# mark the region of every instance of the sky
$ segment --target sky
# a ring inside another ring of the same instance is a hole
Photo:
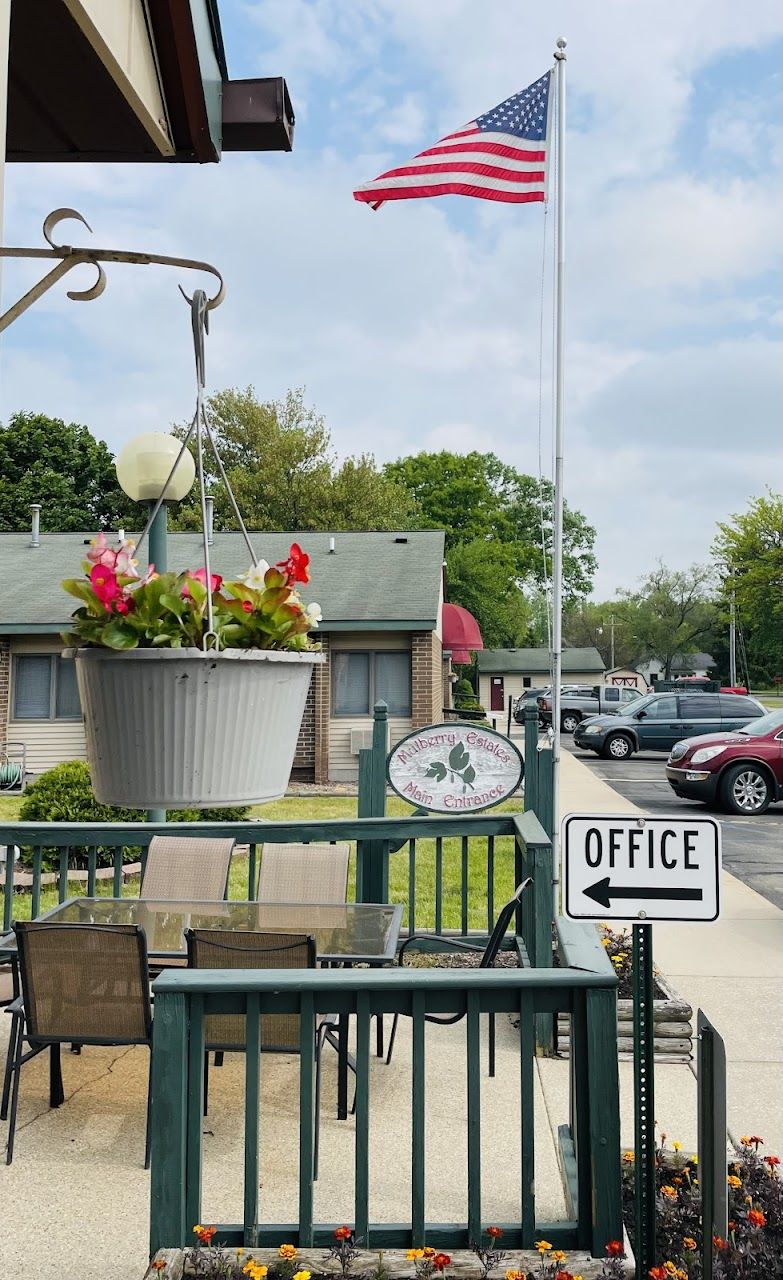
[[[397,202],[376,213],[352,200],[352,189],[419,151],[538,78],[550,66],[556,37],[567,37],[565,495],[597,527],[596,599],[633,586],[660,560],[676,569],[708,561],[716,525],[782,479],[780,225],[782,11],[777,0],[592,0],[516,0],[231,0],[219,3],[230,76],[285,75],[297,117],[293,152],[227,156],[220,165],[13,165],[7,170],[5,242],[38,246],[43,218],[53,207],[72,206],[86,215],[97,244],[208,259],[225,274],[228,298],[213,315],[206,362],[209,390],[252,384],[263,400],[297,386],[326,418],[338,456],[372,451],[378,463],[420,450],[491,451],[526,473],[552,475],[551,252],[554,216],[540,205],[504,206],[458,197]],[[5,335],[0,353],[0,421],[22,408],[85,423],[115,451],[131,436],[191,417],[195,391],[189,312],[177,291],[177,272],[117,265],[100,300],[74,304],[56,287]],[[36,277],[36,266],[6,269],[2,287],[6,304]],[[62,239],[91,238],[65,223]]]

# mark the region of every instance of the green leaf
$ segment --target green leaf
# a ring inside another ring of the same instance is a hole
[[[168,610],[173,613],[178,617],[182,617],[187,610],[187,603],[182,597],[168,591],[161,593],[159,602],[161,607]]]
[[[446,766],[441,762],[436,761],[431,764],[426,772],[425,776],[429,777],[433,777],[438,781],[442,781],[445,779],[447,771]]]
[[[475,770],[472,765],[468,765],[464,770],[462,774],[463,782],[469,785],[472,784],[476,777]]]
[[[449,766],[454,770],[462,770],[468,765],[470,758],[462,743],[458,743],[451,751],[449,755]]]
[[[106,646],[116,650],[127,650],[138,646],[138,636],[134,627],[123,620],[115,618],[104,627],[102,633],[102,643]]]

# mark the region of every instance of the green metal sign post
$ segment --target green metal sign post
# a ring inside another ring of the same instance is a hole
[[[655,1149],[654,1060],[654,984],[652,949],[652,925],[635,923],[632,927],[635,1122],[635,1249],[638,1276],[645,1276],[656,1264]]]

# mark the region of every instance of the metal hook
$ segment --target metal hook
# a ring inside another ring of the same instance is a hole
[[[83,224],[92,235],[92,229],[90,225],[80,212],[72,208],[63,207],[55,210],[48,214],[43,223],[43,236],[53,249],[60,251],[72,251],[72,246],[58,244],[52,238],[52,233],[55,227],[62,221],[72,219],[76,220]]]
[[[76,301],[89,301],[97,298],[102,295],[106,288],[107,282],[107,276],[102,266],[97,262],[92,262],[97,270],[97,279],[94,285],[88,289],[79,291],[73,290],[67,290],[67,298]]]

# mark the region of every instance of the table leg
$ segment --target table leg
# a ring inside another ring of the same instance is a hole
[[[51,1044],[50,1049],[50,1107],[59,1107],[64,1101],[64,1093],[61,1069],[61,1050],[59,1044]]]

